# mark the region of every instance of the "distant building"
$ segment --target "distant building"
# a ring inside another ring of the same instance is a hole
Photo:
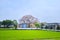
[[[56,30],[60,30],[60,23],[45,23],[44,26],[40,27],[43,29],[51,29]]]

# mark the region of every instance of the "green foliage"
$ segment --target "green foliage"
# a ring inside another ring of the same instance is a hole
[[[16,28],[15,29],[17,28],[17,24],[18,24],[16,20],[11,21],[13,20],[2,20],[4,21],[0,21],[0,25],[4,25],[4,28],[9,28],[10,25],[12,25]]]
[[[17,20],[13,20],[13,23],[15,27],[16,30],[17,28],[17,23],[18,25]]]
[[[59,27],[58,25],[57,30],[60,30],[60,26]]]
[[[44,26],[44,23],[41,23],[41,26]]]
[[[5,25],[3,26],[8,28],[10,26],[8,25],[13,25],[13,21],[9,20],[3,20],[2,23],[2,25]]]
[[[41,25],[39,25],[41,24],[36,22],[35,25],[37,28],[40,28]]]
[[[2,24],[2,21],[0,21],[0,24]]]
[[[2,21],[0,21],[0,28],[2,24]]]

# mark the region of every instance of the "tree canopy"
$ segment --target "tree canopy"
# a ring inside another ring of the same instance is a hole
[[[36,22],[35,25],[37,28],[40,28],[41,24],[40,26],[40,23]]]
[[[13,21],[9,20],[3,20],[2,23],[2,25],[5,25],[3,26],[8,28],[10,25],[13,25]]]
[[[17,28],[17,24],[18,24],[16,20],[13,20],[13,23],[15,27],[15,30]]]

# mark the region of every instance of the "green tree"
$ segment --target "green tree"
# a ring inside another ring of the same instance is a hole
[[[2,21],[0,21],[0,28],[2,24]]]
[[[13,20],[13,23],[15,27],[16,30],[17,28],[17,23],[18,25],[17,20]]]
[[[6,25],[5,27],[6,24],[6,21],[4,19],[2,22],[2,26],[3,24],[5,29]]]
[[[36,22],[35,25],[38,29],[39,28],[41,27],[40,23]]]
[[[3,20],[2,23],[2,25],[5,25],[3,26],[9,28],[10,25],[13,25],[13,21],[9,20]]]

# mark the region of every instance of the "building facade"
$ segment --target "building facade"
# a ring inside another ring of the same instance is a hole
[[[43,29],[51,29],[56,30],[60,30],[60,23],[45,23],[44,26],[40,27]]]

